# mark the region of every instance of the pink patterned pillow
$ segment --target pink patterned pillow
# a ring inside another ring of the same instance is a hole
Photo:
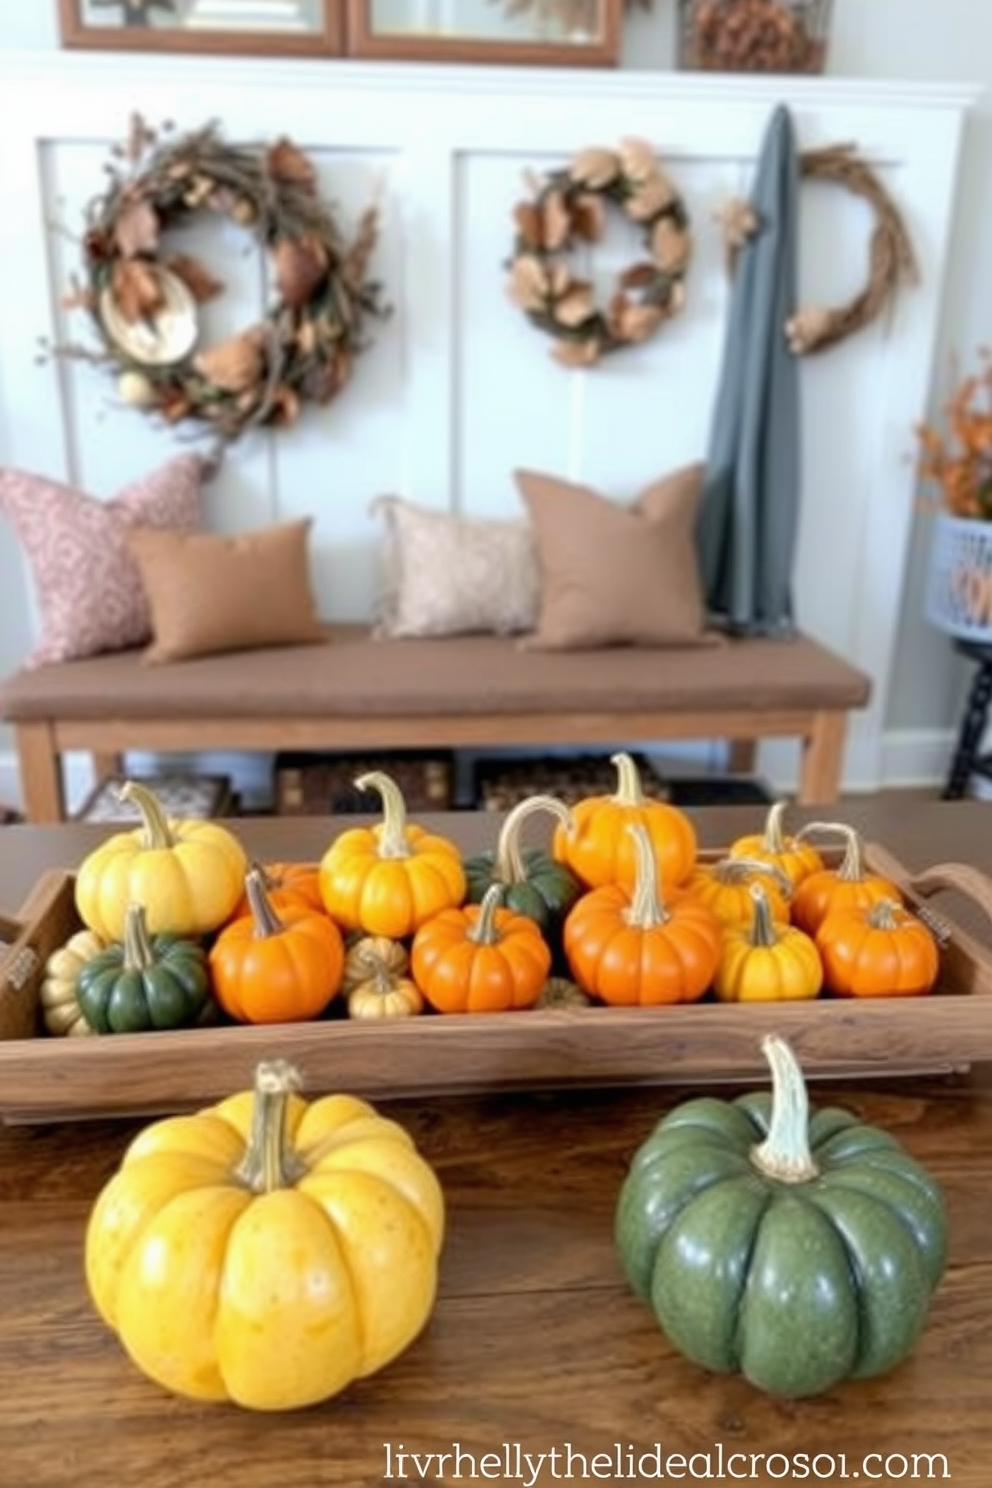
[[[126,544],[126,532],[135,526],[189,530],[201,527],[201,487],[205,466],[198,456],[181,454],[106,500],[94,498],[58,481],[16,469],[0,470],[0,510],[12,525],[23,546],[31,572],[41,624],[41,637],[23,665],[30,667],[70,660],[145,643],[151,635],[151,618],[138,567]]]

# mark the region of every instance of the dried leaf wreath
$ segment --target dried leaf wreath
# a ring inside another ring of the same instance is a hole
[[[366,208],[351,245],[345,246],[331,212],[317,196],[315,168],[303,152],[285,137],[264,148],[224,143],[216,123],[174,139],[168,124],[159,132],[134,115],[126,143],[114,149],[107,188],[87,205],[81,246],[85,277],[74,276],[66,306],[87,309],[102,346],[71,344],[49,347],[55,355],[87,359],[115,371],[121,398],[171,424],[198,420],[223,446],[252,427],[293,425],[305,403],[329,404],[349,381],[367,316],[384,314],[379,285],[366,279],[367,264],[377,239],[377,210]],[[174,232],[203,211],[220,215],[246,229],[267,256],[275,298],[264,319],[213,345],[199,345],[199,307],[222,292],[223,285],[200,260],[176,249]]]
[[[616,151],[600,147],[584,148],[569,165],[542,178],[529,177],[532,199],[516,203],[513,213],[516,231],[508,288],[509,297],[523,309],[529,321],[556,339],[551,355],[568,367],[590,367],[604,355],[647,340],[684,307],[684,281],[693,248],[685,204],[645,141],[627,138]],[[609,204],[618,205],[628,219],[642,229],[647,254],[622,271],[605,309],[598,305],[591,280],[574,275],[567,256],[579,243],[594,244],[602,238]]]
[[[839,306],[802,305],[787,320],[784,332],[789,349],[798,356],[824,351],[862,329],[884,313],[903,282],[912,283],[918,278],[915,257],[907,229],[889,192],[868,164],[858,156],[852,144],[839,144],[803,152],[800,157],[800,177],[837,183],[868,202],[875,215],[869,250],[868,276],[865,284],[850,300]],[[735,197],[725,204],[720,212],[731,265],[747,239],[760,230],[760,222],[749,202]]]

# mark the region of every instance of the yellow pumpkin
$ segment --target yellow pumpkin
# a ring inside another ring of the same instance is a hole
[[[768,893],[762,885],[755,883],[749,888],[754,908],[751,921],[726,926],[723,948],[714,979],[714,991],[718,1000],[724,1002],[765,1002],[813,999],[819,994],[823,983],[823,967],[819,951],[811,937],[795,926],[775,921]]]
[[[787,834],[783,828],[787,802],[779,800],[772,804],[766,816],[763,831],[759,834],[744,834],[730,844],[729,856],[769,862],[785,872],[795,889],[810,874],[823,868],[825,862],[816,847],[801,834]]]
[[[333,1397],[352,1381],[378,1371],[405,1350],[426,1324],[433,1309],[444,1228],[444,1199],[436,1176],[404,1129],[355,1097],[335,1093],[309,1103],[296,1094],[297,1076],[283,1061],[260,1064],[253,1087],[198,1113],[161,1120],[139,1132],[90,1212],[85,1241],[85,1275],[92,1302],[140,1371],[167,1390],[201,1401],[226,1401],[259,1411],[291,1410]]]
[[[373,771],[360,776],[355,783],[359,790],[375,790],[382,799],[383,820],[371,827],[356,827],[343,831],[330,845],[319,863],[320,890],[326,910],[345,930],[359,930],[369,935],[400,939],[413,934],[423,923],[448,908],[462,904],[468,888],[460,851],[454,842],[408,821],[405,802],[397,783],[385,772]]]
[[[168,820],[155,793],[146,786],[130,780],[121,788],[120,797],[135,803],[142,819],[139,828],[114,832],[83,859],[76,876],[75,895],[77,912],[85,925],[108,942],[122,941],[128,904],[135,902],[144,905],[148,934],[171,933],[196,936],[215,930],[229,918],[241,898],[248,865],[247,854],[237,837],[221,823],[198,819]]]
[[[49,1033],[58,1036],[85,1036],[94,1033],[78,1001],[76,984],[79,973],[90,960],[105,949],[105,942],[91,930],[83,929],[76,932],[48,957],[39,996],[44,1026]]]

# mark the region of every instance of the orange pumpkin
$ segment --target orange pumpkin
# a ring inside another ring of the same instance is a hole
[[[825,864],[817,848],[803,837],[786,833],[783,828],[786,802],[781,800],[772,804],[767,814],[763,830],[760,834],[745,834],[734,841],[729,848],[729,856],[768,862],[783,870],[796,888],[810,874],[823,868]]]
[[[751,886],[759,881],[765,891],[770,913],[775,920],[785,924],[790,918],[789,898],[793,886],[782,869],[769,862],[741,857],[726,857],[714,863],[702,863],[695,868],[684,884],[685,891],[694,895],[710,908],[724,925],[732,925],[750,922],[755,912]]]
[[[383,820],[372,827],[356,827],[343,831],[324,853],[319,866],[320,893],[327,913],[347,929],[398,940],[414,933],[421,924],[448,907],[460,905],[466,896],[466,877],[459,848],[450,840],[407,821],[406,803],[396,782],[385,772],[373,771],[360,776],[355,783],[358,790],[375,790],[382,799]]]
[[[644,823],[633,822],[625,829],[634,841],[635,875],[632,892],[612,883],[589,891],[578,900],[566,918],[563,935],[564,952],[573,978],[584,991],[603,1002],[616,1006],[672,1004],[698,1001],[711,985],[723,944],[723,928],[713,912],[690,893],[672,891],[663,899],[650,833]]]
[[[324,911],[312,910],[301,904],[288,906],[279,914],[270,901],[259,870],[251,870],[246,877],[246,889],[252,913],[228,924],[217,937],[208,955],[215,999],[229,1016],[242,1023],[262,1024],[302,1021],[317,1017],[327,1007],[340,989],[345,955],[344,942],[340,930]]]
[[[278,911],[298,903],[320,912],[324,909],[320,888],[318,866],[312,863],[281,861],[259,862],[254,860],[249,867],[258,871],[273,907]],[[239,918],[252,914],[251,906],[245,891],[231,919]]]
[[[825,986],[836,995],[858,997],[915,996],[931,993],[939,975],[940,955],[937,941],[928,927],[901,903],[891,899],[882,899],[866,907],[832,909],[820,926],[815,939],[824,967]]]
[[[677,807],[645,796],[636,763],[629,754],[620,752],[610,758],[618,773],[617,790],[611,795],[589,796],[572,805],[573,830],[556,827],[552,844],[553,857],[567,865],[587,889],[613,884],[632,891],[637,872],[637,854],[628,826],[640,822],[649,834],[660,884],[669,888],[683,883],[696,863],[697,835],[691,819]]]
[[[422,925],[414,936],[411,951],[411,967],[414,981],[433,1008],[442,1013],[485,1013],[530,1008],[537,1002],[548,977],[552,954],[534,919],[498,906],[503,887],[494,883],[486,892],[481,903],[446,909]]]
[[[840,833],[846,842],[844,857],[837,868],[825,867],[810,874],[797,887],[792,900],[792,921],[814,938],[827,915],[835,910],[865,908],[884,899],[891,899],[901,904],[904,898],[897,886],[889,880],[866,870],[862,839],[854,829],[842,824],[828,823],[812,823],[805,831]]]

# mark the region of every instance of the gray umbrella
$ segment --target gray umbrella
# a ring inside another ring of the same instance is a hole
[[[704,488],[697,531],[702,580],[713,622],[732,631],[753,634],[790,634],[793,629],[791,581],[798,512],[800,469],[800,426],[797,358],[787,347],[785,325],[796,306],[799,169],[791,117],[784,105],[775,110],[764,133],[750,203],[759,227],[737,254],[720,378],[711,427]]]

